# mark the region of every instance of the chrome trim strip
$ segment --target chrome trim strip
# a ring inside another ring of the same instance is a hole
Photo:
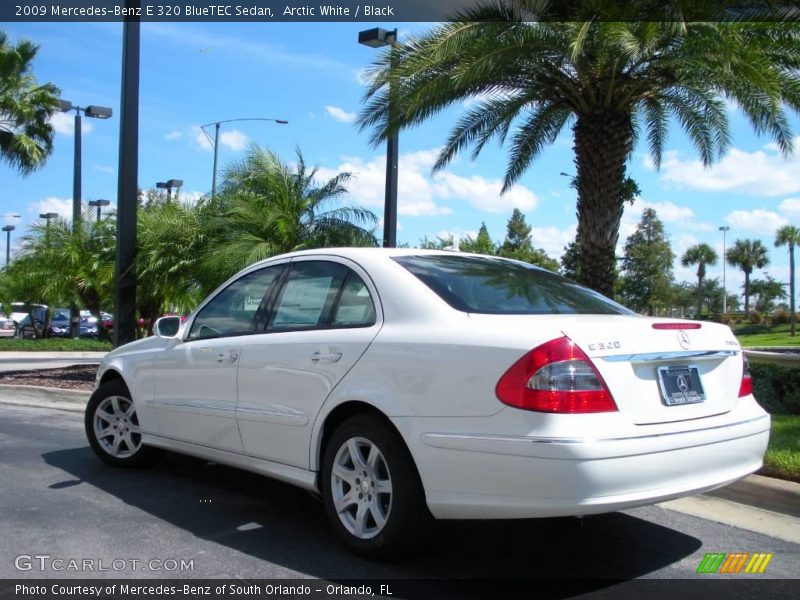
[[[661,352],[630,354],[608,356],[598,357],[607,362],[632,362],[636,363],[672,360],[676,360],[688,358],[714,358],[735,356],[739,354],[739,350],[722,350],[698,351],[689,350],[687,351],[679,351]]]
[[[489,434],[465,434],[427,433],[422,435],[423,442],[427,439],[453,439],[508,442],[540,444],[574,444],[597,443],[626,441],[680,435],[734,427],[766,419],[769,420],[769,414],[741,421],[691,430],[642,435],[604,438],[600,437],[568,438],[541,438],[525,436],[512,437],[506,436],[497,436]]]

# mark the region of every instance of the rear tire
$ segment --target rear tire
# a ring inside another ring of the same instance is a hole
[[[423,487],[412,458],[402,438],[382,420],[369,415],[357,415],[342,423],[333,433],[325,449],[321,479],[321,486],[327,516],[337,534],[354,553],[373,559],[389,559],[407,554],[416,548],[434,523],[426,505]]]
[[[142,444],[142,436],[137,415],[127,387],[120,378],[101,385],[92,395],[87,405],[85,416],[85,430],[90,445],[97,456],[108,464],[119,467],[138,467],[150,465],[162,456],[163,450],[149,447]]]

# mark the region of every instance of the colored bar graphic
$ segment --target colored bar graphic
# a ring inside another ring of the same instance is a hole
[[[773,553],[759,553],[738,552],[734,553],[706,553],[704,557],[697,568],[696,572],[702,574],[737,574],[741,573],[750,574],[763,574],[767,566],[773,557]]]

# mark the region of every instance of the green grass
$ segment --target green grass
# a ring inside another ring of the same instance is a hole
[[[108,351],[112,349],[112,345],[110,342],[91,339],[68,339],[58,338],[38,339],[20,340],[9,338],[2,338],[0,341],[0,351],[21,352],[29,351],[34,352],[39,351],[46,352],[69,351]]]
[[[798,335],[794,337],[790,337],[790,327],[788,324],[772,326],[770,325],[736,325],[732,326],[734,333],[743,347],[774,346],[800,346],[800,330]]]
[[[770,476],[800,482],[800,415],[772,415],[772,429],[768,449],[764,461],[763,473]]]

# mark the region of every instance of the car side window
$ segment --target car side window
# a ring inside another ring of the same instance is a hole
[[[198,314],[193,323],[189,336],[189,340],[252,334],[254,318],[263,298],[282,270],[283,265],[277,265],[248,273],[234,282],[212,299]]]
[[[324,261],[304,261],[292,264],[290,272],[274,308],[271,321],[268,326],[267,331],[285,331],[311,329],[326,326],[330,312],[348,270],[343,264]]]
[[[374,303],[367,287],[362,278],[350,270],[349,276],[341,292],[331,323],[331,327],[367,327],[376,323],[376,312]]]

